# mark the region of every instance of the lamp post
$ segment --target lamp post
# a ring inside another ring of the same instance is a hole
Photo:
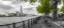
[[[51,0],[53,11],[53,20],[56,20],[57,18],[57,11],[56,8],[57,10],[57,5],[59,1],[60,0]]]

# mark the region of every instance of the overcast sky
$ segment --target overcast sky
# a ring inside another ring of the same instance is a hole
[[[22,2],[19,0],[0,0],[0,13],[4,13],[7,12],[11,13],[12,12],[19,11],[22,4],[22,9],[26,9],[26,8],[30,9],[31,8],[36,7],[36,5],[32,5],[28,3],[30,2]]]
[[[25,9],[30,9],[34,8],[35,10],[35,8],[38,4],[39,3],[35,3],[34,5],[29,4],[29,2],[22,2],[19,0],[0,0],[0,13],[7,13],[5,12],[11,13],[16,11],[20,11],[20,8],[22,4],[22,8],[24,11],[25,13],[27,10]],[[62,4],[59,6],[57,7],[61,8]],[[34,10],[31,12],[36,12]],[[30,11],[28,11],[28,12],[29,12]]]

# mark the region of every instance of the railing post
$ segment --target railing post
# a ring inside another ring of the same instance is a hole
[[[33,22],[33,24],[36,24],[36,19],[34,17]]]
[[[28,28],[29,28],[30,24],[29,19],[28,22]]]
[[[34,17],[32,20],[32,21],[34,25]]]
[[[25,21],[23,21],[23,28],[25,28]]]
[[[16,25],[15,24],[17,23],[13,23],[13,28],[17,28],[15,27]]]
[[[31,18],[31,20],[31,27],[33,23],[32,20]]]
[[[32,26],[33,24],[33,18],[32,20]]]
[[[8,28],[11,28],[9,27],[11,26],[7,25]]]

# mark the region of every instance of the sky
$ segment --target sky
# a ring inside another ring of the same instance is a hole
[[[14,1],[13,0],[11,1],[11,0],[0,0],[0,13],[5,13],[5,12],[13,12],[16,11],[16,9],[18,9],[20,7],[17,5],[18,4],[18,2],[17,3]],[[14,10],[12,11],[12,10]],[[14,2],[15,2],[15,3]],[[17,8],[18,7],[18,8]]]
[[[28,9],[38,6],[34,4],[34,5],[29,4],[29,2],[22,2],[19,0],[0,0],[0,13],[12,13],[13,11],[13,13],[17,11],[20,11],[21,5],[22,7],[22,8],[24,11],[25,14],[25,9]]]
[[[16,11],[20,11],[22,5],[22,8],[24,13],[31,13],[31,12],[37,13],[35,8],[38,4],[37,2],[34,5],[29,4],[29,2],[22,2],[20,0],[0,0],[0,13],[15,13]],[[62,4],[61,5],[58,5],[58,8],[61,8],[62,7]],[[31,12],[30,11],[31,11]]]

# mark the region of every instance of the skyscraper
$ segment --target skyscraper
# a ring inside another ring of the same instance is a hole
[[[20,12],[22,16],[23,14],[22,5],[20,5]]]

